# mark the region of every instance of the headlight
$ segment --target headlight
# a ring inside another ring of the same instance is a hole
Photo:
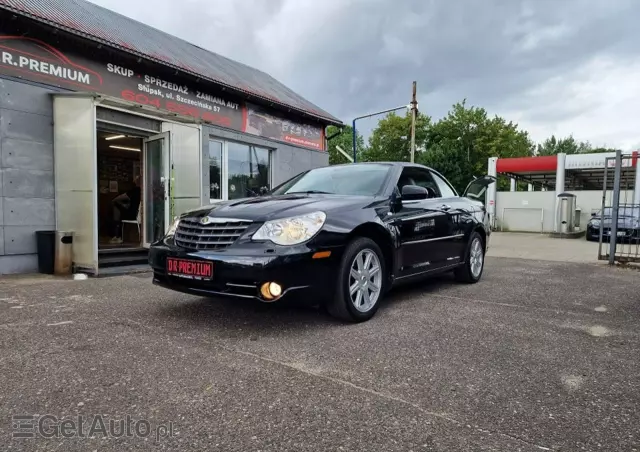
[[[253,236],[252,240],[269,240],[279,245],[295,245],[306,241],[310,239],[319,232],[326,220],[326,214],[323,212],[315,212],[310,214],[288,218],[269,221],[265,222]]]
[[[180,219],[176,219],[171,225],[168,229],[165,235],[166,236],[173,236],[175,233],[177,228],[180,221]]]

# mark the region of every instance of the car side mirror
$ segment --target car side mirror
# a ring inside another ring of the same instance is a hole
[[[406,185],[402,187],[402,200],[405,201],[427,199],[429,196],[429,191],[425,188],[420,186],[414,185]]]

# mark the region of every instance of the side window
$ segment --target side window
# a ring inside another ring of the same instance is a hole
[[[406,167],[403,170],[398,183],[398,189],[401,194],[403,185],[416,185],[428,189],[430,193],[430,198],[435,198],[440,197],[440,192],[429,171],[423,170],[419,168]]]
[[[432,172],[431,174],[436,183],[437,184],[442,197],[445,198],[456,197],[457,195],[455,192],[447,182],[447,181],[437,174]]]

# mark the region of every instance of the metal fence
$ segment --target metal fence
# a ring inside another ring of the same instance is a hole
[[[621,263],[640,262],[640,198],[640,194],[637,189],[638,173],[637,157],[630,155],[623,155],[619,150],[614,157],[607,157],[605,163],[602,203],[601,210],[593,214],[594,220],[600,222],[598,259],[607,260],[610,264]]]

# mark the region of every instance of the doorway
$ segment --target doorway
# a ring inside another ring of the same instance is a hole
[[[97,198],[98,216],[98,250],[113,249],[133,249],[142,247],[143,243],[142,229],[143,219],[141,205],[143,189],[145,181],[142,173],[143,157],[143,143],[144,137],[123,133],[114,132],[97,129],[97,167],[98,193]]]
[[[126,132],[114,132],[98,128],[97,133],[98,207],[98,250],[115,250],[148,248],[150,244],[162,238],[169,223],[169,132],[151,136]]]
[[[146,116],[131,114],[115,107],[102,108],[93,96],[61,93],[53,96],[55,209],[56,230],[73,232],[73,260],[75,271],[98,275],[148,263],[148,246],[162,237],[175,213],[200,206],[202,197],[201,126],[157,120]],[[120,199],[126,207],[126,215],[119,209],[116,215],[113,201],[125,193]],[[140,195],[134,194],[136,185]]]

